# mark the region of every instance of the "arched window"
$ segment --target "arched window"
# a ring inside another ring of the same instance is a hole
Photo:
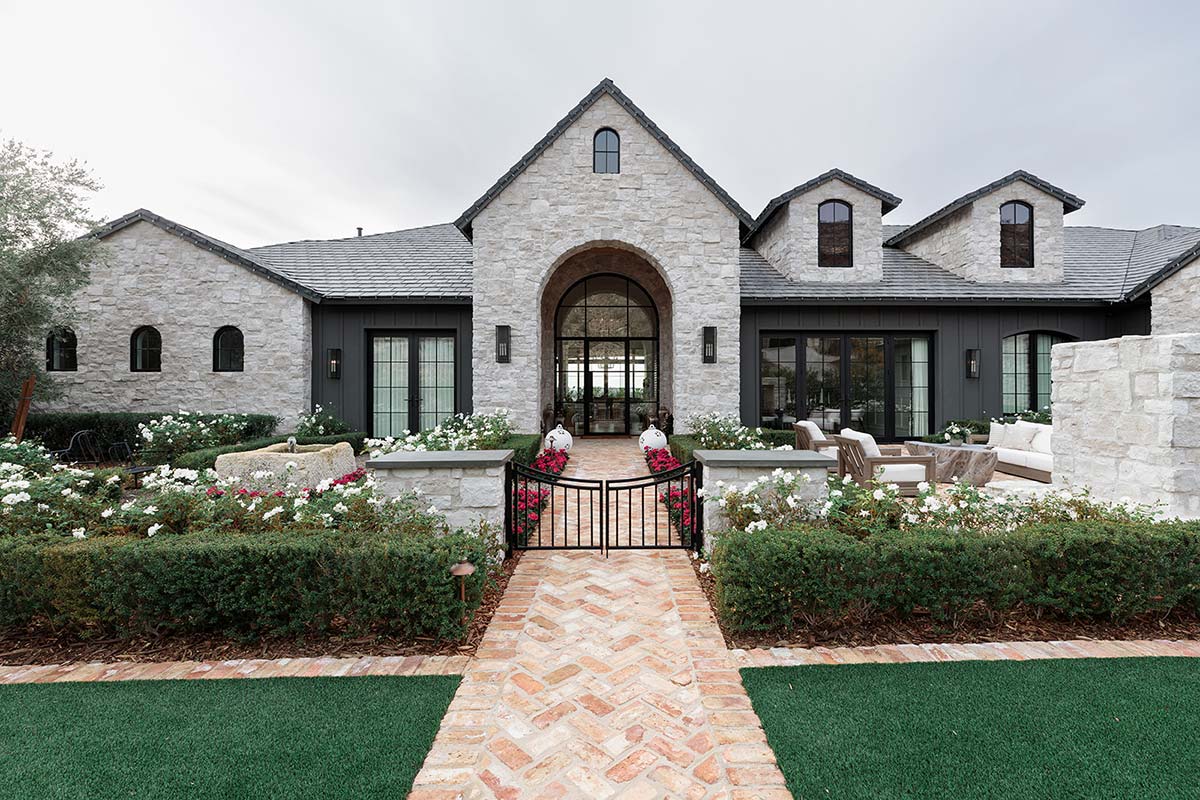
[[[848,203],[838,200],[827,200],[818,206],[818,266],[823,267],[851,267],[853,254],[852,239],[852,209]]]
[[[603,128],[596,133],[594,139],[594,173],[620,173],[620,147],[619,136],[613,129]]]
[[[1051,369],[1050,352],[1053,345],[1072,340],[1068,337],[1053,333],[1021,333],[1002,339],[1002,371],[1003,413],[1012,414],[1027,410],[1040,411],[1050,406],[1051,390]]]
[[[1030,268],[1034,267],[1033,213],[1030,205],[1019,201],[1012,201],[1003,204],[1000,208],[1001,238],[1000,248],[1001,254],[1001,266],[1007,268]]]
[[[77,371],[76,347],[77,343],[76,335],[70,328],[58,328],[48,335],[46,341],[46,371]]]
[[[157,329],[151,326],[142,326],[133,332],[130,342],[130,370],[134,372],[161,372],[161,337]]]
[[[217,330],[213,338],[213,372],[243,372],[244,352],[244,340],[242,332],[235,326],[223,326]]]

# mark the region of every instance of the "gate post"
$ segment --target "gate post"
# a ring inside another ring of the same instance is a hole
[[[702,464],[698,461],[692,461],[692,501],[693,505],[692,514],[693,524],[692,541],[694,552],[703,553],[704,535],[704,500],[703,491],[704,485]]]

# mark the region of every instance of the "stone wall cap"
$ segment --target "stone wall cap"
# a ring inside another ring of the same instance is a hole
[[[692,451],[694,458],[705,466],[720,467],[742,467],[794,469],[798,468],[815,467],[827,468],[836,465],[836,460],[829,456],[805,450],[723,450],[700,449]]]
[[[513,449],[491,450],[431,451],[400,451],[386,454],[368,461],[366,466],[378,470],[394,469],[398,470],[432,468],[483,468],[503,465],[511,460],[514,454]]]

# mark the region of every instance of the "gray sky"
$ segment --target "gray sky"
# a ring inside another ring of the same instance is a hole
[[[353,235],[356,224],[372,232],[450,221],[469,205],[604,76],[610,77],[753,215],[774,196],[834,165],[905,198],[885,222],[912,222],[963,193],[1022,167],[1087,200],[1067,222],[1133,228],[1162,222],[1200,226],[1200,55],[1196,43],[1200,2],[829,3],[567,2],[408,3],[42,2],[0,0],[0,135],[87,161],[105,185],[95,210],[109,219],[141,206],[238,245]]]

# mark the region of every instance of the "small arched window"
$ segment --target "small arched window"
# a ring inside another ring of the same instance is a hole
[[[603,128],[596,133],[594,139],[594,173],[610,173],[615,174],[620,172],[620,143],[618,134],[614,130],[607,128]]]
[[[216,331],[213,340],[213,372],[243,372],[244,352],[244,340],[242,332],[235,326],[223,326]]]
[[[1001,258],[1001,266],[1007,268],[1030,268],[1034,267],[1033,210],[1028,204],[1018,201],[1012,201],[1003,204],[1000,208],[1001,238],[1000,246]]]
[[[77,366],[76,346],[77,342],[76,336],[70,328],[58,328],[51,332],[46,338],[46,371],[77,371]]]
[[[852,209],[848,203],[838,200],[827,200],[818,206],[818,266],[823,267],[851,267],[853,251],[852,244]]]
[[[161,336],[157,329],[151,326],[143,326],[135,330],[131,336],[130,345],[130,371],[135,372],[161,372]]]

